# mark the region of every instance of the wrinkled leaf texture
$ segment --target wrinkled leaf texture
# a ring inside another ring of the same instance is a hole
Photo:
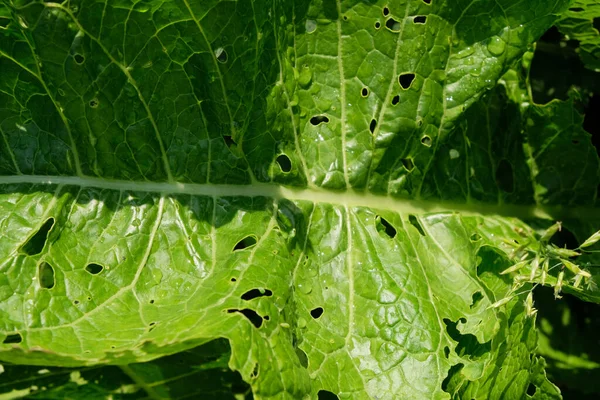
[[[527,220],[569,218],[588,235],[598,217],[599,160],[571,100],[540,106],[529,104],[522,88],[500,79],[568,6],[567,0],[491,1],[341,1],[68,1],[63,3],[5,0],[0,5],[0,333],[0,359],[8,363],[78,368],[114,364],[140,387],[151,391],[159,375],[135,374],[133,364],[199,347],[219,337],[228,340],[232,350],[228,365],[250,384],[256,399],[315,398],[321,389],[350,399],[543,398],[561,397],[545,377],[543,360],[532,354],[537,346],[534,319],[526,316],[521,295],[500,309],[488,308],[508,292],[512,279],[497,274],[510,265],[508,240],[537,240]],[[572,290],[589,299],[599,299],[594,289]],[[157,396],[182,397],[168,388]],[[81,390],[98,390],[75,378]]]

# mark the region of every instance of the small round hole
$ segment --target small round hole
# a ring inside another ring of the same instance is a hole
[[[382,9],[383,16],[388,16],[390,13],[390,11],[388,7],[387,6]]]
[[[87,272],[93,275],[96,275],[100,273],[104,268],[103,266],[95,263],[89,263],[85,268]]]
[[[76,63],[80,65],[84,63],[85,59],[86,58],[82,55],[78,53],[74,55],[74,59]]]
[[[381,23],[380,21],[376,21],[374,25],[375,27],[375,29],[380,29],[381,27]]]
[[[363,87],[361,91],[361,96],[363,97],[367,97],[369,94],[369,89],[367,87]]]
[[[400,100],[400,96],[398,95],[397,95],[393,97],[391,102],[393,106],[398,104]]]
[[[399,76],[399,83],[402,88],[406,90],[410,88],[411,85],[415,78],[415,74],[413,73],[404,73]]]
[[[89,106],[92,108],[97,108],[99,104],[98,100],[96,99],[92,99],[91,101],[90,99]]]
[[[432,143],[432,139],[427,135],[424,135],[421,139],[421,143],[427,147],[431,147]]]
[[[292,164],[290,159],[286,154],[282,154],[278,156],[276,160],[279,165],[281,170],[285,173],[290,172],[292,168]]]

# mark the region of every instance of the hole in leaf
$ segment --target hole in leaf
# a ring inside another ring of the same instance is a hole
[[[243,294],[241,297],[243,300],[248,301],[256,298],[268,296],[272,296],[272,291],[268,289],[260,289],[257,288],[250,290]]]
[[[421,143],[425,146],[427,147],[431,147],[432,144],[432,140],[428,135],[424,135],[421,139]]]
[[[253,310],[249,309],[228,309],[227,312],[230,313],[239,313],[245,316],[256,328],[260,328],[262,324],[263,320],[264,319]]]
[[[425,236],[425,233],[420,223],[416,217],[417,216],[411,215],[409,215],[409,223],[415,227],[418,231],[421,236]]]
[[[464,364],[460,363],[459,364],[453,365],[448,372],[447,376],[443,381],[441,386],[443,391],[447,391],[449,383],[454,376],[460,374],[460,372],[464,366]]]
[[[85,268],[87,272],[93,275],[96,275],[100,273],[104,268],[103,266],[95,263],[89,263]]]
[[[396,236],[397,232],[395,228],[385,219],[384,218],[379,216],[378,218],[381,228],[378,225],[378,231],[383,231],[386,235],[392,239]]]
[[[322,123],[327,123],[329,122],[329,118],[327,116],[321,115],[317,115],[319,116],[315,116],[310,119],[310,123],[315,126],[316,126]]]
[[[400,100],[400,96],[398,95],[397,95],[392,98],[392,105],[396,105],[398,104]]]
[[[250,375],[251,378],[254,379],[258,377],[259,371],[259,364],[257,363],[255,363],[253,370]]]
[[[97,108],[99,104],[99,101],[96,99],[92,99],[91,101],[90,99],[89,106],[92,108]]]
[[[388,16],[390,12],[389,8],[387,6],[383,8],[382,11],[382,12],[384,16]]]
[[[85,59],[86,58],[82,55],[78,53],[77,52],[74,56],[74,59],[76,63],[80,65],[84,63]]]
[[[43,262],[38,265],[38,276],[40,287],[44,288],[49,289],[53,288],[55,284],[54,269],[48,262]]]
[[[446,358],[448,358],[450,353],[450,350],[448,346],[445,346],[444,349],[444,354]]]
[[[343,15],[343,20],[346,21],[348,20],[348,16],[347,15]]]
[[[270,318],[268,315],[266,315],[263,317],[265,321],[266,319],[267,321],[271,319]]]
[[[399,83],[402,88],[406,90],[410,88],[411,85],[415,78],[415,74],[413,73],[404,73],[399,76]]]
[[[26,254],[31,256],[39,254],[43,249],[46,243],[47,237],[49,232],[52,228],[55,222],[54,218],[48,218],[42,225],[36,233],[31,237],[28,240],[22,247],[22,251]]]
[[[234,251],[243,250],[255,245],[257,241],[256,237],[252,236],[247,236],[239,241],[235,246],[233,250]]]
[[[478,241],[482,238],[481,237],[478,233],[474,233],[470,236],[470,240],[473,241]]]
[[[511,194],[514,190],[514,183],[513,170],[512,166],[506,159],[502,159],[498,165],[496,172],[496,182],[499,188],[503,191]]]
[[[6,18],[0,18],[0,28],[7,28],[10,23],[10,19]]]
[[[600,32],[600,17],[597,17],[593,19],[593,25],[594,29],[595,29]]]
[[[317,395],[318,395],[317,399],[320,400],[339,400],[339,397],[333,393],[329,391],[325,390],[320,390]]]
[[[457,345],[455,349],[456,354],[460,357],[468,358],[474,360],[481,358],[491,350],[491,340],[485,343],[480,343],[474,334],[462,334],[457,328],[458,323],[456,323],[446,318],[443,319],[446,326],[446,330],[448,334],[453,340],[457,342]],[[463,324],[462,320],[458,320]]]
[[[374,133],[375,130],[377,125],[377,121],[374,119],[372,119],[372,120],[369,127],[371,133]]]
[[[302,367],[307,368],[308,366],[308,358],[305,352],[302,350],[296,347],[295,350],[295,351],[302,366]]]
[[[361,96],[363,97],[367,97],[369,94],[369,89],[367,87],[363,87],[361,91]]]
[[[483,299],[483,296],[481,292],[480,291],[476,291],[472,296],[472,302],[470,306],[471,309],[475,308],[479,302]]]
[[[405,169],[410,172],[411,171],[414,169],[414,164],[411,158],[402,158],[401,161]]]
[[[534,384],[530,383],[529,384],[527,390],[527,395],[532,396],[534,396],[536,394],[537,388]]]
[[[414,23],[419,24],[425,24],[426,22],[427,17],[425,16],[417,16],[413,18]]]
[[[22,341],[22,337],[20,333],[16,333],[14,334],[10,334],[6,336],[2,343],[5,344],[14,344],[21,343]]]
[[[73,304],[76,305],[80,304],[80,301],[79,300],[75,300],[74,299]]]
[[[228,55],[225,49],[221,48],[218,48],[215,52],[215,56],[218,62],[219,61],[221,63],[226,63],[228,59]]]
[[[154,304],[155,300],[153,299],[149,300],[150,305],[151,304]]]
[[[315,319],[317,319],[321,317],[324,311],[322,307],[318,307],[310,311],[311,316]]]
[[[569,11],[576,12],[580,12],[584,11],[584,9],[580,7],[572,7],[574,8],[569,8]]]
[[[234,277],[233,277],[229,280],[232,282],[236,282],[238,280]]]
[[[401,26],[400,22],[394,19],[394,18],[390,18],[386,20],[386,27],[393,32],[400,32]]]
[[[278,156],[276,160],[279,165],[282,172],[286,173],[291,171],[292,166],[290,158],[286,155],[282,154]]]
[[[233,139],[231,135],[224,135],[223,138],[228,148],[230,148],[235,145],[237,145],[237,144]]]
[[[423,2],[427,4],[431,4],[431,0],[423,0]]]
[[[374,26],[375,26],[376,29],[380,29],[381,28],[381,24],[380,21],[376,21]]]

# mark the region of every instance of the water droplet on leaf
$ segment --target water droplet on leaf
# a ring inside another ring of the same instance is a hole
[[[506,48],[506,42],[501,38],[497,36],[493,36],[489,41],[487,45],[487,49],[492,55],[497,57],[503,54]]]

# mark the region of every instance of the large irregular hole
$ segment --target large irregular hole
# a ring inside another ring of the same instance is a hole
[[[89,273],[93,275],[96,275],[100,273],[104,268],[102,265],[94,263],[89,263],[85,268],[85,270]]]
[[[282,154],[278,156],[276,160],[280,167],[282,171],[282,172],[286,173],[291,171],[292,166],[290,158],[286,155]]]
[[[321,317],[324,311],[322,307],[317,307],[310,311],[311,316],[315,319],[317,319]]]
[[[240,240],[234,247],[233,251],[243,250],[253,246],[257,243],[257,238],[251,235]]]
[[[321,390],[317,393],[318,397],[317,396],[318,400],[339,400],[339,397],[333,393],[329,391],[325,390]]]
[[[409,215],[409,223],[415,227],[417,229],[421,236],[425,236],[425,233],[418,219],[417,219],[415,215]]]
[[[512,166],[506,159],[502,159],[498,165],[496,172],[496,182],[499,188],[503,191],[511,194],[514,190],[514,181],[513,170]]]
[[[415,16],[413,19],[414,23],[419,24],[425,24],[427,19],[427,17],[425,16]]]
[[[273,292],[271,290],[267,289],[260,289],[257,288],[250,290],[243,294],[241,297],[243,300],[248,301],[256,298],[272,296]]]
[[[409,158],[403,158],[405,159],[401,159],[401,161],[405,169],[410,172],[411,171],[414,169],[414,162]]]
[[[474,334],[462,334],[457,328],[458,323],[451,321],[450,319],[444,318],[443,320],[446,326],[446,330],[448,334],[453,340],[457,342],[457,345],[455,349],[456,354],[460,357],[467,358],[475,360],[480,358],[491,351],[491,340],[485,343],[480,343]],[[462,324],[467,320],[461,319]]]
[[[22,337],[20,333],[16,333],[14,334],[10,334],[6,336],[2,343],[5,344],[17,344],[22,342]]]
[[[415,78],[415,74],[413,73],[404,73],[399,76],[399,83],[402,88],[406,90],[410,88],[411,85]]]
[[[476,291],[476,292],[472,294],[472,302],[470,306],[470,310],[471,309],[475,308],[478,304],[483,298],[483,296],[481,292],[480,291]]]
[[[395,228],[385,219],[384,218],[379,216],[378,219],[379,224],[377,226],[378,231],[385,233],[387,236],[393,239],[396,236],[397,232]]]
[[[401,28],[401,23],[393,18],[388,18],[385,24],[387,28],[393,32],[400,32]]]
[[[536,394],[537,388],[534,384],[530,383],[529,383],[526,394],[533,397]]]
[[[254,310],[248,309],[228,309],[227,312],[230,313],[239,313],[245,316],[256,328],[260,328],[263,322],[263,318],[259,315]]]
[[[460,374],[460,372],[464,366],[464,364],[460,363],[457,364],[452,366],[449,371],[447,376],[443,381],[441,386],[443,391],[447,391],[448,387],[449,384],[451,380],[455,375]]]
[[[52,228],[55,222],[54,218],[48,218],[44,223],[34,235],[28,239],[28,240],[22,247],[22,251],[26,254],[31,256],[39,254],[43,249],[46,243],[47,237],[49,232]]]
[[[372,119],[369,127],[371,133],[374,133],[375,130],[377,125],[377,121],[374,119]]]
[[[74,59],[76,63],[80,65],[84,63],[85,61],[85,57],[82,55],[78,53],[77,52],[74,56]]]
[[[310,119],[310,123],[315,126],[316,126],[322,123],[327,123],[329,122],[329,118],[327,116],[323,115],[319,115],[315,116]]]
[[[50,289],[54,287],[55,283],[55,275],[53,267],[47,262],[43,262],[38,265],[38,275],[39,283],[41,288]]]

